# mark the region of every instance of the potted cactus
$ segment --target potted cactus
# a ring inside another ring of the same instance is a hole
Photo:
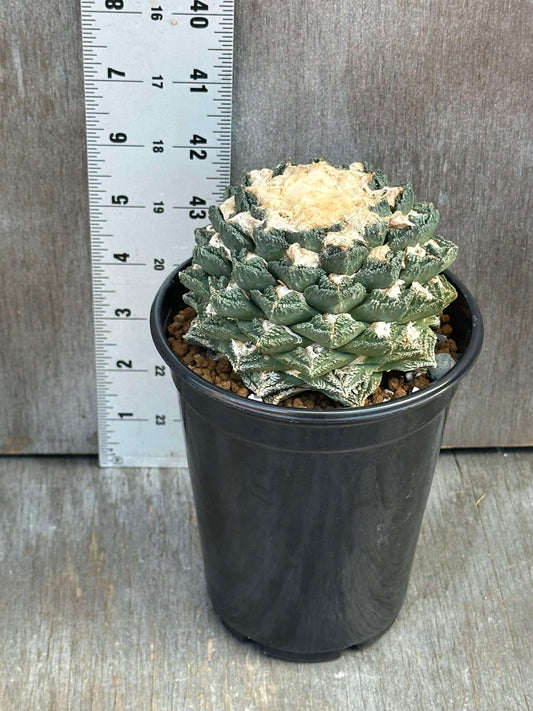
[[[215,610],[234,635],[257,642],[265,652],[286,659],[313,661],[334,658],[346,648],[365,644],[381,635],[394,621],[403,602],[425,505],[442,438],[447,408],[458,384],[475,361],[481,347],[482,325],[478,308],[466,288],[446,270],[457,255],[457,246],[435,234],[439,214],[433,204],[415,201],[410,183],[390,187],[384,174],[357,162],[337,168],[321,160],[305,165],[284,164],[247,173],[239,185],[228,188],[227,200],[209,210],[211,224],[196,230],[193,257],[166,280],[155,298],[151,318],[153,336],[179,391],[209,594]],[[435,346],[439,314],[450,305],[456,332],[466,345],[460,361],[425,390],[382,404],[363,406],[388,371],[407,372],[436,365]],[[246,387],[247,398],[223,390],[194,374],[169,347],[167,330],[173,314],[187,303],[196,313],[185,338],[217,358],[226,357]],[[303,391],[320,392],[340,406],[331,409],[301,410],[281,406],[287,398]]]

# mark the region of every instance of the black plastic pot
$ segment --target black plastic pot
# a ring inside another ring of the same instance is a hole
[[[325,411],[296,410],[245,399],[214,386],[190,371],[170,349],[165,332],[173,314],[181,307],[183,289],[176,274],[190,262],[185,263],[166,279],[155,298],[151,315],[152,335],[158,350],[170,369],[180,396],[190,472],[200,532],[207,586],[212,605],[226,626],[237,636],[255,641],[268,654],[289,660],[316,661],[336,658],[344,649],[370,642],[385,632],[395,619],[403,603],[424,510],[441,443],[448,406],[460,381],[472,367],[481,349],[483,330],[481,315],[473,297],[458,279],[446,273],[460,294],[452,306],[455,337],[467,344],[461,360],[445,377],[418,392],[393,401],[368,407]]]

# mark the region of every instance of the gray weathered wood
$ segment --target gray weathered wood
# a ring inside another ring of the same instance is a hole
[[[437,0],[415,3],[347,2],[236,0],[233,176],[247,168],[271,164],[288,156],[299,162],[324,154],[334,163],[363,159],[384,169],[394,181],[411,179],[420,198],[434,200],[441,212],[441,232],[461,245],[455,271],[469,285],[481,304],[487,327],[486,347],[476,370],[458,394],[452,408],[445,443],[457,446],[530,444],[533,409],[528,365],[533,351],[531,258],[527,250],[531,224],[531,48],[528,34],[533,8],[528,0],[466,0],[460,4]],[[90,300],[90,271],[79,12],[77,0],[53,5],[7,0],[0,5],[1,119],[0,227],[2,243],[2,346],[0,350],[0,450],[7,452],[95,452],[96,414]]]
[[[362,159],[384,170],[394,182],[411,179],[419,198],[434,201],[441,212],[440,232],[460,245],[460,255],[453,268],[478,298],[488,330],[484,351],[472,378],[458,394],[450,413],[445,443],[451,446],[515,445],[532,443],[533,397],[520,384],[529,381],[528,367],[533,341],[533,330],[527,326],[532,317],[533,290],[532,261],[526,247],[532,230],[531,173],[531,44],[525,31],[533,18],[532,7],[528,0],[449,3],[444,0],[416,3],[355,2],[325,3],[317,2],[263,3],[257,0],[237,4],[237,33],[235,75],[234,174],[248,168],[274,164],[288,157],[303,162],[323,155],[336,164]]]
[[[0,451],[4,453],[33,452],[95,452],[96,443],[95,374],[91,306],[89,235],[79,12],[77,2],[30,4],[16,0],[0,4],[0,64],[2,71],[0,89],[0,213],[1,267],[0,288],[1,308],[0,387]]]
[[[533,587],[533,551],[531,523],[533,498],[532,491],[533,458],[531,451],[523,454],[517,453],[484,454],[479,456],[468,454],[457,454],[456,459],[466,490],[469,483],[473,497],[477,503],[482,534],[479,545],[485,544],[490,551],[490,575],[494,581],[487,589],[487,596],[493,593],[501,614],[502,638],[510,636],[510,653],[515,655],[517,660],[517,688],[524,688],[524,699],[533,700],[533,676],[532,672],[533,646],[533,598],[531,594]],[[489,625],[495,631],[498,624],[497,618],[489,615],[484,619],[478,619],[476,623]],[[502,535],[501,531],[511,511],[514,523],[508,534]]]
[[[315,665],[285,663],[264,657],[252,645],[238,642],[223,628],[207,603],[194,510],[186,470],[99,470],[93,458],[4,458],[0,478],[0,707],[3,711],[80,710],[235,711],[398,711],[479,711],[487,709],[529,711],[533,703],[531,576],[533,558],[531,505],[533,452],[510,453],[445,453],[440,458],[414,564],[407,600],[396,623],[382,639],[364,651],[346,653],[337,661]]]

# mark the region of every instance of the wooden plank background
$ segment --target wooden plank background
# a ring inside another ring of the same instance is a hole
[[[99,470],[94,458],[12,457],[0,471],[0,708],[4,711],[307,711],[530,711],[533,705],[532,586],[533,520],[531,513],[533,452],[446,452],[440,456],[420,536],[406,601],[395,624],[378,642],[359,652],[345,652],[338,660],[321,664],[292,664],[265,657],[252,645],[236,641],[224,628],[208,603],[190,483],[186,472],[163,469]]]
[[[461,245],[455,271],[470,287],[481,304],[487,331],[484,351],[476,370],[455,397],[444,442],[452,446],[531,445],[533,413],[529,366],[533,350],[531,254],[527,247],[531,232],[531,42],[532,5],[529,0],[462,0],[349,1],[285,0],[236,0],[233,172],[236,178],[243,169],[273,164],[286,157],[302,162],[321,155],[338,164],[361,159],[385,170],[393,181],[411,179],[420,198],[435,201],[441,213],[441,233]],[[79,0],[36,3],[4,0],[0,7],[0,160],[1,318],[0,379],[0,451],[8,453],[91,453],[96,451],[95,379],[90,296],[90,271]]]

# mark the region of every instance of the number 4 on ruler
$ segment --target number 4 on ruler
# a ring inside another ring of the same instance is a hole
[[[233,0],[190,1],[177,10],[176,5],[138,0],[81,0],[93,275],[93,292],[97,363],[98,416],[100,463],[105,466],[174,466],[186,463],[176,395],[166,367],[161,363],[149,336],[147,319],[152,299],[166,274],[191,254],[193,229],[207,221],[207,205],[220,201],[230,178],[230,167]]]

